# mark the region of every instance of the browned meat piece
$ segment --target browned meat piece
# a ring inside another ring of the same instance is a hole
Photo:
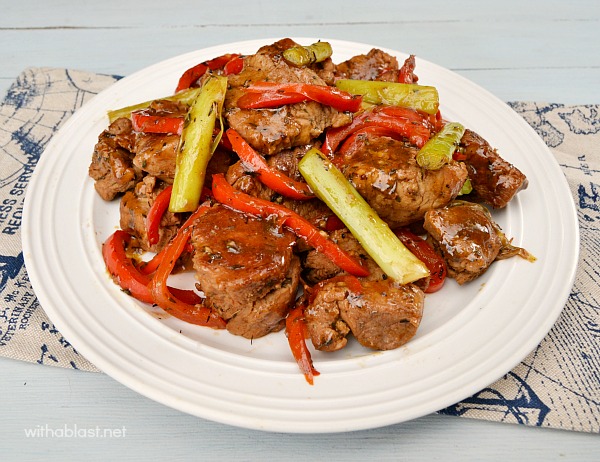
[[[314,298],[305,309],[305,317],[307,325],[307,330],[315,349],[323,351],[336,351],[345,347],[347,343],[347,336],[350,332],[350,328],[342,318],[341,311],[341,306],[348,303],[347,298],[350,294],[350,290],[347,284],[343,281],[338,281],[334,279],[317,292]]]
[[[217,148],[213,154],[207,166],[207,170],[205,182],[205,185],[208,189],[211,185],[212,179],[212,175],[219,173],[226,174],[228,170],[237,159],[237,156],[228,151]]]
[[[338,230],[332,231],[329,235],[331,239],[352,256],[358,260],[362,261],[363,265],[369,270],[370,275],[360,280],[378,280],[386,278],[385,274],[373,259],[366,252],[355,237],[350,232],[346,227]],[[316,283],[345,273],[326,256],[319,252],[313,249],[308,252],[304,259],[305,279],[310,283]]]
[[[161,99],[152,101],[147,110],[149,114],[160,116],[177,117],[183,117],[187,114],[189,107],[185,103]]]
[[[135,156],[132,162],[135,166],[149,174],[169,183],[172,183],[174,178],[177,152],[180,136],[176,134],[165,135],[161,134],[139,133],[136,139],[135,148]]]
[[[336,66],[333,62],[331,58],[327,58],[327,59],[319,63],[314,64],[309,67],[328,85],[334,85],[336,77]]]
[[[243,162],[239,161],[230,167],[226,175],[228,182],[243,191],[254,196],[272,200],[276,199],[276,193],[260,183],[259,179],[254,177],[252,169]],[[308,150],[316,145],[313,144],[312,144],[284,150],[266,158],[266,161],[269,166],[280,171],[289,177],[298,181],[305,181],[299,171],[298,164],[300,160]],[[249,175],[252,179],[248,178],[242,178]]]
[[[135,183],[141,178],[141,172],[132,165],[132,152],[135,141],[135,136],[129,119],[121,118],[116,120],[105,130],[101,133],[95,146],[89,170],[89,174],[95,181],[94,187],[102,199],[109,201],[115,198],[117,194],[122,193],[134,187]]]
[[[255,175],[248,173],[242,162],[238,161],[229,167],[226,174],[226,178],[228,182],[237,189],[252,196],[267,200],[275,199],[277,195],[273,190],[262,184],[258,178]]]
[[[271,222],[246,216],[221,206],[215,206],[195,223],[191,241],[195,250],[193,262],[200,288],[206,296],[209,304],[228,322],[227,328],[231,333],[248,338],[257,338],[282,328],[289,308],[293,302],[298,288],[300,269],[299,259],[293,253],[294,235],[278,228]]]
[[[338,78],[347,79],[388,81],[397,82],[398,80],[399,68],[397,58],[388,54],[381,50],[377,49],[372,49],[365,55],[357,55],[346,61],[338,64],[336,67],[336,74]]]
[[[429,241],[446,261],[448,266],[448,275],[456,279],[459,284],[463,284],[476,278],[485,272],[497,257],[503,245],[502,236],[498,227],[494,222],[489,212],[483,205],[462,201],[455,201],[447,206],[439,209],[429,211],[425,216],[424,227],[429,234]]]
[[[135,154],[133,161],[135,166],[147,173],[169,183],[173,182],[175,170],[175,164],[180,137],[178,134],[164,134],[138,133],[135,142],[134,150]],[[187,114],[188,106],[182,103],[166,100],[154,100],[146,110],[147,113],[152,115],[170,117],[183,117]]]
[[[173,183],[175,174],[177,153],[180,137],[179,135],[170,135],[143,133],[138,133],[135,145],[135,156],[133,160],[134,165],[148,174],[154,176],[167,183]],[[215,173],[225,173],[231,164],[231,156],[223,150],[217,149],[212,156],[207,167],[207,187],[210,183],[211,175]]]
[[[150,246],[148,242],[146,219],[149,210],[156,197],[166,186],[164,183],[158,182],[156,178],[151,176],[146,176],[143,180],[137,183],[134,190],[126,192],[121,199],[120,208],[120,228],[137,237],[140,248],[147,251],[157,252],[165,246],[176,233],[178,227],[181,223],[181,219],[179,215],[166,211],[161,220],[161,226],[159,230],[159,241],[155,246]]]
[[[521,171],[503,159],[495,149],[491,147],[487,141],[471,130],[465,130],[460,146],[466,156],[465,164],[467,165],[470,180],[473,187],[475,197],[480,200],[495,208],[504,208],[517,192],[527,187],[527,179]]]
[[[226,175],[226,180],[237,189],[253,196],[282,204],[303,217],[319,228],[326,229],[328,219],[335,214],[322,202],[318,199],[298,201],[285,198],[261,183],[258,177],[252,174],[240,160],[229,168]],[[298,170],[298,163],[303,156],[314,145],[308,145],[282,151],[267,158],[267,164],[271,167],[281,171],[286,175],[298,181],[305,181]]]
[[[262,48],[255,54],[244,58],[244,68],[240,74],[229,76],[230,89],[227,93],[225,104],[225,116],[230,127],[235,129],[245,140],[261,153],[268,155],[293,147],[308,144],[330,126],[341,126],[351,122],[351,116],[314,102],[299,103],[283,106],[277,109],[238,109],[236,101],[243,93],[243,88],[254,82],[265,81],[284,83],[306,83],[326,86],[326,82],[322,79],[310,68],[298,68],[288,65],[281,53],[286,49],[296,44],[289,39],[285,39],[272,45]]]
[[[415,334],[422,318],[424,302],[424,293],[413,284],[400,285],[390,279],[375,281],[361,281],[359,290],[343,279],[335,278],[322,282],[315,291],[305,313],[309,335],[316,349],[326,351],[336,351],[346,346],[348,333],[352,332],[361,345],[378,350],[387,350],[394,349],[408,342]]]
[[[352,146],[339,160],[343,173],[370,205],[392,228],[405,226],[422,219],[426,211],[446,205],[458,195],[467,177],[466,167],[461,162],[452,162],[437,170],[424,170],[416,162],[418,148],[394,139],[370,135],[358,138]]]
[[[313,139],[321,135],[326,128],[347,125],[350,121],[350,116],[340,113],[329,107],[313,102],[304,102],[283,106],[275,110],[265,109],[241,109],[234,107],[227,109],[226,116],[229,125],[233,128],[251,145],[257,150],[265,155],[269,155],[291,147],[307,144]]]
[[[423,312],[425,294],[414,284],[401,285],[390,279],[377,281],[361,281],[362,292],[349,298],[348,305],[342,308],[342,316],[361,345],[378,350],[388,350],[397,348],[406,343],[414,336],[420,324]]]
[[[292,149],[285,150],[280,152],[275,155],[270,156],[266,159],[269,166],[278,170],[292,178],[299,181],[305,181],[299,170],[298,165],[303,156],[311,149],[314,147],[320,148],[320,143],[313,143],[302,146],[299,146]]]

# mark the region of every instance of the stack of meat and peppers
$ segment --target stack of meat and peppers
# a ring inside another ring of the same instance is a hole
[[[462,285],[482,275],[494,261],[514,256],[535,260],[526,250],[514,246],[493,220],[489,208],[503,208],[527,183],[526,177],[477,134],[458,123],[446,121],[440,113],[438,92],[433,86],[419,85],[412,54],[404,63],[378,48],[335,65],[330,43],[299,44],[285,38],[250,55],[227,54],[196,65],[184,72],[171,96],[108,112],[110,124],[99,136],[89,169],[97,192],[105,201],[120,200],[120,228],[103,243],[103,258],[114,281],[130,295],[184,321],[252,339],[285,329],[292,354],[309,384],[318,373],[311,359],[311,350],[336,351],[345,347],[351,335],[366,349],[388,350],[400,347],[414,337],[423,316],[425,295],[441,289],[447,276]],[[195,271],[195,286],[186,290],[169,286],[169,275],[183,271]]]

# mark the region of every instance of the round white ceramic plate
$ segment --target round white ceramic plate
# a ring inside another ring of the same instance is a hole
[[[188,325],[135,301],[120,290],[107,275],[101,255],[101,244],[118,226],[118,201],[106,204],[96,194],[87,170],[98,135],[107,125],[107,110],[171,94],[181,73],[192,65],[228,52],[252,53],[275,39],[226,44],[186,54],[155,64],[117,82],[80,109],[51,140],[39,163],[27,193],[22,233],[26,266],[41,305],[64,336],[101,370],[142,395],[187,413],[236,426],[280,432],[335,432],[371,428],[413,419],[458,402],[498,379],[532,351],[552,326],[561,311],[573,281],[578,254],[578,230],[574,206],[565,180],[555,159],[535,132],[503,102],[455,73],[417,58],[417,71],[421,83],[438,87],[442,112],[447,119],[459,121],[479,133],[528,176],[529,184],[505,209],[493,215],[514,244],[525,247],[539,259],[533,264],[519,258],[497,262],[482,278],[461,288],[450,279],[442,291],[427,297],[423,322],[416,336],[405,346],[391,352],[371,352],[354,343],[340,353],[315,353],[313,357],[321,375],[309,387],[293,360],[283,331],[251,342],[221,331]],[[370,45],[331,40],[335,63],[370,50]],[[404,60],[407,55],[391,50],[384,50]],[[296,38],[306,45],[318,39]],[[177,283],[192,283],[183,277]]]

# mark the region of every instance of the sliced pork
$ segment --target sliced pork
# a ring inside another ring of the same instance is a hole
[[[447,206],[434,210],[429,211],[425,216],[424,227],[429,234],[429,241],[445,260],[448,266],[448,275],[456,280],[459,284],[463,284],[476,278],[485,272],[497,257],[503,245],[502,235],[497,224],[493,220],[489,212],[483,205],[462,201],[455,201]]]
[[[227,321],[227,331],[248,338],[257,338],[282,328],[288,311],[295,298],[298,287],[300,271],[300,261],[293,253],[294,235],[279,228],[276,223],[247,216],[217,205],[213,207],[195,223],[191,241],[195,250],[193,262],[199,287],[204,293],[210,306]]]
[[[393,228],[409,225],[422,219],[427,211],[444,206],[457,197],[467,177],[467,170],[463,163],[453,161],[436,170],[425,170],[416,163],[418,148],[404,142],[383,136],[366,135],[357,138],[351,146],[337,161],[343,173],[376,212]]]
[[[134,146],[135,156],[132,163],[139,169],[166,182],[172,183],[175,175],[175,171],[177,152],[180,136],[176,134],[162,134],[140,133],[136,136],[135,148]]]
[[[146,219],[151,206],[158,194],[168,185],[160,181],[155,177],[147,175],[142,181],[138,182],[132,190],[128,191],[121,197],[120,206],[120,227],[137,238],[137,243],[140,248],[146,251],[156,252],[163,248],[175,235],[179,226],[182,222],[180,215],[171,213],[167,210],[162,217],[159,229],[159,239],[158,243],[152,246],[148,243],[147,228],[147,223]]]
[[[307,145],[327,128],[345,125],[351,121],[351,116],[337,111],[328,106],[313,102],[300,103],[282,106],[274,109],[239,109],[236,104],[237,100],[244,92],[244,88],[255,82],[266,81],[284,83],[304,83],[316,85],[327,85],[325,81],[310,68],[299,68],[291,66],[283,59],[282,52],[286,49],[296,45],[291,39],[285,39],[272,45],[262,48],[255,54],[244,58],[244,68],[240,74],[228,77],[230,86],[225,102],[225,116],[230,127],[235,129],[250,145],[263,154],[268,155],[297,146]]]
[[[338,78],[348,79],[388,81],[397,82],[399,73],[399,67],[397,58],[379,49],[372,49],[367,54],[357,55],[344,62],[340,63],[336,66],[336,74]]]
[[[98,141],[94,148],[92,159],[88,172],[95,181],[94,186],[101,198],[107,201],[114,199],[117,195],[131,189],[142,176],[141,171],[133,165],[132,160],[134,156],[133,152],[135,141],[135,137],[130,120],[126,118],[118,118],[110,126],[99,135]]]
[[[527,180],[525,175],[517,168],[503,159],[495,149],[491,147],[489,143],[476,133],[467,129],[461,140],[460,147],[466,158],[465,162],[473,189],[473,196],[494,208],[504,208],[517,192],[527,187]]]
[[[329,233],[330,239],[341,247],[341,248],[363,264],[370,272],[368,278],[361,278],[361,280],[378,280],[386,278],[385,274],[377,264],[367,253],[358,241],[347,228],[340,228]],[[334,263],[326,256],[312,248],[306,254],[303,261],[303,266],[305,270],[304,277],[309,283],[313,284],[343,274],[343,270]]]
[[[320,351],[336,351],[347,345],[347,335],[351,332],[361,345],[378,350],[395,349],[409,341],[415,334],[422,318],[424,302],[424,293],[413,284],[400,285],[390,279],[375,281],[364,280],[353,282],[343,278],[333,278],[319,284],[311,298],[305,312],[308,330],[312,343]]]

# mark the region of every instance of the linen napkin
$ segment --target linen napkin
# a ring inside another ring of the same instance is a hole
[[[527,120],[550,147],[568,180],[578,211],[581,236],[581,255],[575,283],[563,312],[554,327],[537,348],[514,369],[499,380],[473,396],[439,412],[445,414],[505,422],[589,432],[600,432],[600,253],[598,249],[600,232],[600,105],[569,106],[530,102],[509,103],[514,110]],[[116,81],[118,77],[71,70],[50,68],[32,68],[24,71],[12,85],[0,106],[0,356],[48,365],[94,371],[99,370],[78,353],[53,325],[37,301],[24,266],[20,235],[24,195],[32,172],[48,141],[73,112],[94,95]]]

